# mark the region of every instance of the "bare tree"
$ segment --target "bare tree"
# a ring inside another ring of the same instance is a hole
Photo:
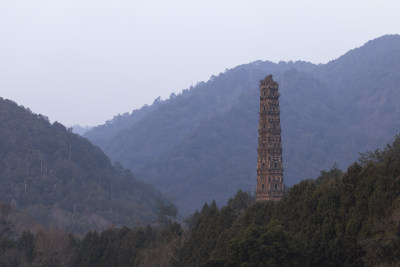
[[[35,257],[34,266],[41,266],[45,267],[49,266],[58,266],[65,267],[72,266],[75,258],[74,252],[72,248],[71,239],[67,234],[59,230],[53,229],[47,229],[46,231],[40,230],[37,232],[34,243],[34,253]]]
[[[1,254],[0,255],[0,266],[9,267],[30,267],[31,265],[28,261],[23,253],[15,248],[13,248],[8,250]]]

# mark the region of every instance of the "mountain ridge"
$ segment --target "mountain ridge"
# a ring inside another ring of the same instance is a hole
[[[326,64],[317,65],[303,61],[273,63],[269,61],[257,61],[239,66],[221,73],[166,101],[158,109],[146,115],[140,122],[125,130],[123,135],[116,135],[103,144],[98,143],[112,159],[130,167],[137,176],[159,185],[165,192],[178,195],[177,202],[184,214],[215,198],[220,205],[239,189],[253,191],[255,184],[255,165],[258,116],[258,82],[268,74],[273,74],[280,86],[284,173],[284,180],[289,186],[305,178],[317,176],[322,167],[327,169],[336,162],[343,168],[359,157],[357,153],[376,148],[390,142],[399,129],[400,109],[395,100],[400,98],[400,57],[400,35],[391,35],[372,40],[361,46]],[[235,162],[227,160],[222,162],[223,158],[236,158]],[[226,129],[216,129],[225,125]],[[229,133],[237,137],[229,138]],[[180,194],[184,194],[185,198],[181,199]]]

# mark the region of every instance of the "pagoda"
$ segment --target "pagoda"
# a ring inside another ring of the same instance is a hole
[[[258,140],[257,178],[256,199],[258,201],[277,201],[281,199],[284,193],[283,174],[282,149],[280,120],[279,97],[278,84],[272,79],[272,75],[268,75],[265,79],[260,81],[260,108],[259,117]]]

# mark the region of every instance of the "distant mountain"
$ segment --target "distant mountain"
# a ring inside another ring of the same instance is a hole
[[[130,171],[117,164],[112,165],[108,157],[97,147],[92,144],[85,138],[73,133],[58,122],[51,124],[45,116],[35,114],[11,101],[0,98],[0,200],[13,203],[17,208],[45,225],[55,225],[69,231],[78,232],[84,232],[90,229],[96,229],[101,230],[110,225],[134,225],[140,223],[150,223],[156,220],[156,200],[161,194],[152,185],[136,180]]]
[[[82,135],[91,130],[94,127],[88,126],[82,126],[78,124],[74,125],[71,126],[73,132],[78,134],[81,135]]]
[[[151,106],[145,105],[140,109],[134,110],[130,115],[128,112],[123,114],[119,114],[112,119],[107,121],[104,125],[100,125],[92,128],[91,130],[84,133],[86,137],[96,144],[104,144],[108,142],[111,138],[122,130],[133,126],[137,122],[141,120],[146,115],[152,111],[156,110],[162,102],[159,97],[155,100]]]
[[[358,158],[358,153],[389,143],[393,136],[400,131],[400,107],[398,103],[400,96],[400,35],[390,35],[373,40],[361,47],[350,51],[341,57],[326,64],[315,65],[307,62],[281,62],[277,63],[258,61],[236,67],[218,75],[158,104],[156,108],[139,118],[134,123],[115,126],[111,121],[106,127],[117,130],[108,135],[98,127],[85,135],[102,148],[112,159],[130,167],[137,176],[155,184],[167,193],[175,195],[180,210],[186,214],[215,198],[220,205],[239,189],[254,191],[256,181],[256,158],[259,96],[259,80],[272,73],[280,86],[280,93],[284,172],[284,182],[289,186],[303,179],[317,176],[321,170],[331,167],[336,161],[343,168]],[[132,120],[137,116],[133,113],[124,115]],[[99,142],[96,136],[103,136]]]
[[[400,109],[398,102],[400,98],[400,35],[389,35],[367,42],[364,46],[350,51],[338,59],[323,65],[311,72],[312,75],[322,82],[328,85],[337,103],[337,108],[336,112],[348,119],[346,127],[347,133],[347,142],[352,144],[351,146],[362,150],[380,147],[389,142],[394,134],[398,133],[400,129],[400,123],[399,119]]]

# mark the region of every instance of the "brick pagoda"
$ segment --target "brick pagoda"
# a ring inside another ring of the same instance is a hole
[[[268,75],[265,79],[260,81],[260,104],[258,138],[257,178],[256,201],[265,201],[270,200],[277,201],[281,199],[284,193],[283,174],[282,152],[281,133],[280,119],[279,100],[278,84],[272,79],[272,75]]]

